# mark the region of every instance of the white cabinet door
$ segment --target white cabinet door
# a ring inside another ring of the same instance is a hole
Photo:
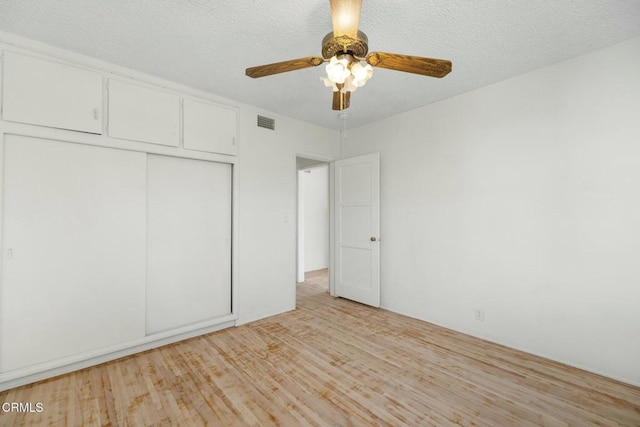
[[[217,153],[233,155],[237,154],[236,145],[236,110],[229,108],[206,103],[188,99],[185,99],[183,103],[183,132],[184,148],[195,150]]]
[[[179,127],[180,107],[179,96],[168,92],[116,80],[109,79],[109,117],[108,134],[112,137],[131,140],[179,147]]]
[[[3,85],[2,116],[4,120],[47,126],[99,134],[102,133],[102,74],[13,52],[5,51],[3,65]]]
[[[147,238],[147,335],[210,319],[231,313],[231,165],[227,164],[148,154]]]
[[[6,135],[4,143],[4,199],[2,273],[2,286],[0,290],[0,371],[5,372],[142,338],[145,332],[145,220],[146,154],[19,136]]]

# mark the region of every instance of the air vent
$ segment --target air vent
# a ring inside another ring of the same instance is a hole
[[[257,126],[260,127],[266,128],[271,130],[275,130],[275,119],[259,115],[257,117]]]

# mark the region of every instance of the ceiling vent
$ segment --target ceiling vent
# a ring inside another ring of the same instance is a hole
[[[264,116],[258,115],[257,118],[257,126],[260,127],[266,128],[271,130],[275,130],[275,119]]]

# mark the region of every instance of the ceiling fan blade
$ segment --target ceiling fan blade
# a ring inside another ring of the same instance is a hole
[[[317,66],[324,62],[323,58],[319,57],[306,57],[297,59],[247,68],[245,74],[250,77],[257,78],[292,71]]]
[[[358,27],[362,0],[330,0],[333,29],[334,37],[346,36],[356,40],[358,33]]]
[[[366,57],[366,62],[372,66],[411,73],[440,78],[448,74],[452,68],[452,61],[414,56],[389,53],[379,52],[371,52]]]

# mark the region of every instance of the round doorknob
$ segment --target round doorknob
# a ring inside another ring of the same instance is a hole
[[[375,242],[377,240],[376,237],[372,237],[371,236],[370,241]]]

